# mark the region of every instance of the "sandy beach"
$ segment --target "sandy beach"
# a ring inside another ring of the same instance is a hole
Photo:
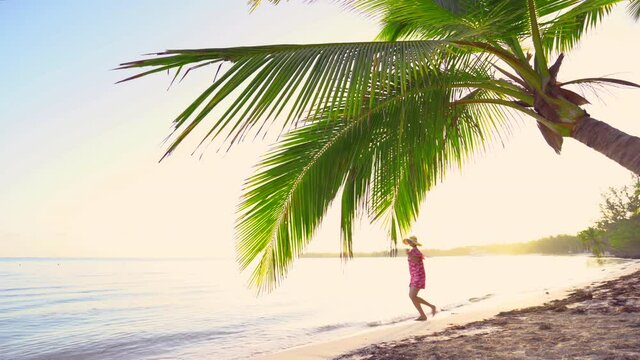
[[[497,304],[485,304],[474,311],[442,317],[436,316],[425,323],[419,322],[404,323],[388,328],[366,332],[334,341],[305,346],[266,356],[263,360],[272,359],[337,359],[344,360],[367,359],[450,359],[473,358],[508,359],[573,358],[606,359],[640,359],[640,280],[640,263],[633,263],[625,269],[611,274],[599,282],[580,284],[564,289],[558,289]]]

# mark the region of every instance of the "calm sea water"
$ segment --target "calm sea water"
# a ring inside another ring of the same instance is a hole
[[[411,320],[415,312],[408,298],[408,272],[405,258],[361,258],[343,265],[339,259],[302,259],[296,262],[290,275],[276,291],[259,297],[247,286],[232,260],[66,259],[0,259],[0,359],[243,359],[313,342],[333,339],[360,331]],[[559,257],[553,256],[484,256],[480,257],[444,257],[427,259],[427,291],[422,294],[444,310],[439,316],[468,311],[479,304],[600,279],[629,265],[627,260],[609,260],[601,264],[586,256]]]

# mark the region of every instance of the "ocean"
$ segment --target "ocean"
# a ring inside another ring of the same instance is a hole
[[[314,342],[330,340],[412,320],[417,314],[408,297],[408,272],[406,258],[358,258],[346,263],[332,258],[304,258],[296,261],[289,275],[275,291],[259,296],[245,284],[248,274],[239,274],[236,263],[228,259],[138,259],[0,258],[0,359],[119,359],[246,359]],[[419,294],[438,306],[441,311],[437,316],[447,316],[457,312],[472,311],[480,306],[493,306],[518,296],[540,293],[604,278],[629,266],[631,260],[611,259],[598,260],[588,256],[482,256],[426,258],[427,288]]]

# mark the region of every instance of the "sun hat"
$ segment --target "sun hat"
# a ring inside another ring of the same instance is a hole
[[[416,246],[419,246],[423,245],[419,243],[416,236],[411,236],[408,238],[403,239],[403,243],[406,245],[410,245],[412,244]]]

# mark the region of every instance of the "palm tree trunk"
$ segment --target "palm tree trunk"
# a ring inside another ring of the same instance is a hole
[[[587,117],[577,123],[572,132],[571,136],[575,139],[610,158],[631,171],[637,175],[640,175],[640,138],[625,133],[619,130],[614,128],[603,122],[589,117]]]

